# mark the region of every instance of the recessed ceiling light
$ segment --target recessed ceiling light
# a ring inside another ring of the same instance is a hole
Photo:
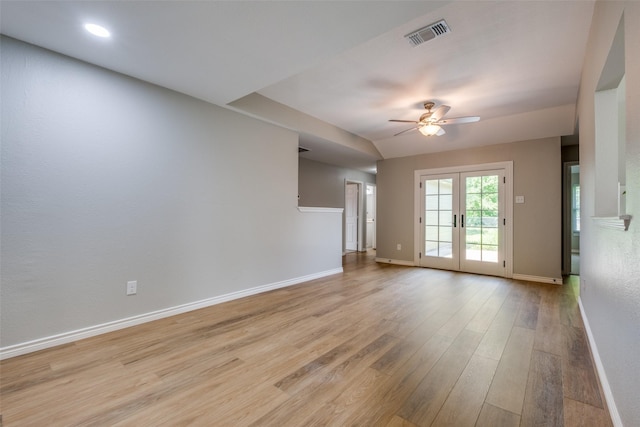
[[[104,38],[107,38],[111,36],[110,32],[105,28],[99,25],[90,23],[88,23],[84,25],[84,27],[88,32],[96,36]]]

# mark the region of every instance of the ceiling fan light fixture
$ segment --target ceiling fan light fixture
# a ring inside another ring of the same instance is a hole
[[[420,127],[419,132],[426,136],[433,136],[437,134],[441,129],[441,127],[437,125],[433,124],[430,123]]]
[[[393,136],[398,136],[411,131],[417,130],[425,136],[443,136],[446,132],[440,125],[460,124],[476,122],[481,118],[476,116],[459,117],[444,119],[444,117],[451,108],[449,105],[440,105],[435,111],[431,111],[436,104],[431,101],[426,101],[423,107],[428,111],[422,114],[418,120],[391,119],[390,122],[411,123],[415,124],[415,126],[397,133]]]

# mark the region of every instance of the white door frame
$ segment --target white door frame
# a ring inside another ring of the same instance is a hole
[[[420,228],[421,227],[420,218],[422,214],[420,210],[422,196],[420,186],[421,176],[426,175],[433,175],[453,173],[459,173],[501,169],[505,169],[505,216],[506,220],[505,233],[505,277],[510,278],[513,276],[513,161],[458,166],[439,168],[416,170],[414,172],[414,266],[420,266],[420,260],[419,255],[421,251]]]
[[[345,191],[345,212],[343,215],[343,254],[346,253],[346,189],[348,184],[352,184],[357,185],[358,194],[357,197],[357,217],[356,221],[357,233],[357,242],[356,251],[361,252],[364,246],[363,243],[363,229],[362,225],[363,211],[363,192],[364,182],[345,179],[344,185]]]

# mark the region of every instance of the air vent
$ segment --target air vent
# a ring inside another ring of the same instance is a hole
[[[298,153],[302,153],[310,151],[309,149],[302,147],[299,146],[298,149]]]
[[[449,28],[444,19],[437,22],[417,30],[411,33],[406,35],[405,37],[410,43],[414,47],[419,45],[434,38],[451,32],[450,28]]]

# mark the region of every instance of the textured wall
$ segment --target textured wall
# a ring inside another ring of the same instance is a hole
[[[582,78],[578,108],[580,128],[581,198],[582,223],[581,240],[581,301],[621,420],[625,426],[640,425],[640,324],[640,119],[640,56],[637,51],[640,44],[640,3],[634,1],[624,2],[609,2],[601,1],[596,4]],[[625,29],[626,121],[626,150],[627,212],[635,216],[628,232],[600,227],[591,217],[596,213],[596,205],[601,202],[596,198],[596,166],[594,94],[620,21],[624,14]]]
[[[256,287],[341,268],[340,217],[300,213],[297,209],[298,134],[195,99],[7,38],[2,38],[2,161],[1,346],[5,347]],[[138,295],[126,297],[125,286],[128,280],[138,280]]]

